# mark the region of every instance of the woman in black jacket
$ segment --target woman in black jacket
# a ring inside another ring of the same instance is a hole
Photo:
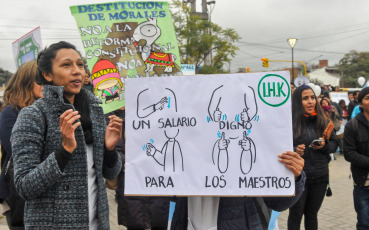
[[[24,229],[23,212],[24,214],[24,201],[16,192],[14,184],[14,173],[12,165],[12,150],[10,140],[11,132],[21,109],[32,104],[38,98],[42,97],[42,86],[36,84],[37,62],[33,60],[22,65],[11,78],[8,83],[4,93],[4,104],[0,111],[0,141],[2,146],[1,151],[1,164],[0,187],[0,201],[3,206],[3,211],[6,217],[9,229]]]
[[[305,162],[304,171],[307,177],[305,185],[305,190],[296,204],[290,208],[288,223],[288,230],[300,229],[301,220],[303,215],[305,215],[305,229],[318,229],[317,215],[323,201],[327,188],[329,178],[328,173],[328,166],[330,159],[329,153],[333,152],[336,148],[335,135],[332,133],[329,140],[322,137],[323,133],[329,121],[325,116],[317,102],[316,97],[312,89],[306,85],[296,88],[292,98],[293,137],[294,149],[304,158]],[[321,139],[319,145],[311,143],[317,139]]]

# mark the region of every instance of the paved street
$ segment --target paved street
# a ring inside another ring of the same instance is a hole
[[[352,192],[353,188],[353,180],[349,178],[350,170],[350,166],[348,162],[344,160],[344,157],[340,155],[336,155],[337,160],[331,161],[330,166],[330,183],[333,195],[330,197],[325,197],[321,208],[318,215],[318,219],[319,229],[326,230],[351,230],[356,229],[356,215],[353,204]],[[288,210],[281,214],[278,220],[279,226],[281,230],[287,229]],[[301,229],[304,229],[302,221]]]
[[[326,197],[319,213],[319,229],[326,230],[350,230],[355,229],[356,220],[356,216],[353,205],[352,194],[353,181],[349,177],[350,172],[348,163],[344,160],[343,156],[336,156],[337,160],[330,162],[330,182],[333,194],[331,197]],[[127,228],[117,225],[117,205],[114,199],[114,191],[109,190],[108,192],[110,209],[110,221],[112,230],[122,230]],[[287,223],[288,211],[284,211],[280,216],[278,220],[279,224],[279,229],[283,230],[287,229]],[[6,225],[5,217],[0,220],[0,230],[8,229]],[[303,224],[301,229],[304,229]]]

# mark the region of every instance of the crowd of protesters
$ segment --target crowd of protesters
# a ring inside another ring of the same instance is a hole
[[[295,88],[294,86],[292,101],[294,146],[296,151],[301,154],[305,161],[304,171],[307,177],[305,185],[305,190],[297,203],[290,208],[288,220],[288,229],[300,229],[301,221],[303,214],[305,217],[305,229],[318,229],[318,221],[317,214],[324,198],[329,192],[329,175],[328,164],[331,159],[328,154],[337,152],[345,157],[346,160],[351,163],[351,169],[354,182],[353,199],[354,197],[354,207],[357,214],[357,229],[369,229],[369,127],[369,87],[365,88],[360,91],[355,91],[347,92],[349,101],[347,106],[345,100],[341,99],[338,103],[331,101],[329,93],[341,91],[338,86],[332,87],[328,85],[321,86],[321,95],[315,95],[310,87],[305,85]],[[327,122],[332,122],[333,131],[329,139],[321,137]],[[312,143],[308,148],[307,145],[312,142],[314,138],[319,138],[324,140],[319,146],[320,154],[313,154],[318,150]]]
[[[338,103],[330,101],[329,91],[339,91],[338,87],[323,86],[321,95],[316,95],[308,85],[296,87],[291,83],[292,99],[292,121],[294,151],[286,151],[278,155],[278,161],[293,173],[295,180],[295,197],[265,197],[258,199],[250,197],[125,197],[124,190],[125,137],[125,110],[122,108],[104,116],[98,100],[94,95],[89,71],[86,62],[73,45],[63,41],[51,45],[40,52],[36,60],[23,64],[11,78],[5,90],[0,112],[1,169],[0,180],[0,203],[10,229],[109,229],[109,210],[106,187],[116,190],[116,200],[118,204],[118,223],[127,227],[128,230],[139,229],[163,230],[168,228],[169,202],[175,200],[176,206],[171,224],[173,230],[202,229],[268,229],[268,221],[262,221],[261,203],[268,210],[283,211],[289,209],[288,229],[300,229],[303,215],[305,219],[305,229],[318,229],[318,212],[326,194],[329,183],[329,170],[330,154],[339,150],[351,164],[354,180],[354,202],[358,217],[357,229],[369,228],[368,208],[369,168],[368,144],[369,120],[369,88],[352,93],[352,99],[348,106],[343,99]],[[344,134],[337,135],[348,120]],[[350,118],[358,107],[356,118]]]

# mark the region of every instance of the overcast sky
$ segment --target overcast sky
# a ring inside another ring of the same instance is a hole
[[[344,54],[352,50],[363,52],[369,52],[369,1],[365,0],[348,1],[344,0],[216,0],[211,17],[212,21],[225,28],[234,28],[242,38],[238,44],[240,49],[231,63],[231,70],[235,71],[240,67],[250,67],[252,71],[276,70],[285,67],[291,67],[290,63],[271,62],[269,70],[262,67],[261,58],[266,57],[273,60],[291,60],[291,49],[287,42],[287,38],[297,38],[298,42],[294,50],[294,59],[303,61],[307,64],[317,64],[319,59],[327,59],[330,65],[337,64]],[[76,45],[82,52],[82,46],[76,23],[69,10],[69,6],[76,5],[108,2],[112,0],[32,0],[1,0],[0,29],[0,67],[15,72],[15,65],[11,46],[13,42],[36,27],[40,26],[43,46],[62,40],[68,41]],[[197,0],[197,11],[201,10],[201,0]]]

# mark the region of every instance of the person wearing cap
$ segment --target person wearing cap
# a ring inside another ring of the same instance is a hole
[[[368,144],[369,140],[369,88],[365,88],[358,94],[358,102],[360,106],[360,113],[346,124],[344,132],[344,156],[347,161],[351,163],[351,168],[354,184],[353,194],[355,211],[357,212],[357,229],[369,229],[369,152]]]

